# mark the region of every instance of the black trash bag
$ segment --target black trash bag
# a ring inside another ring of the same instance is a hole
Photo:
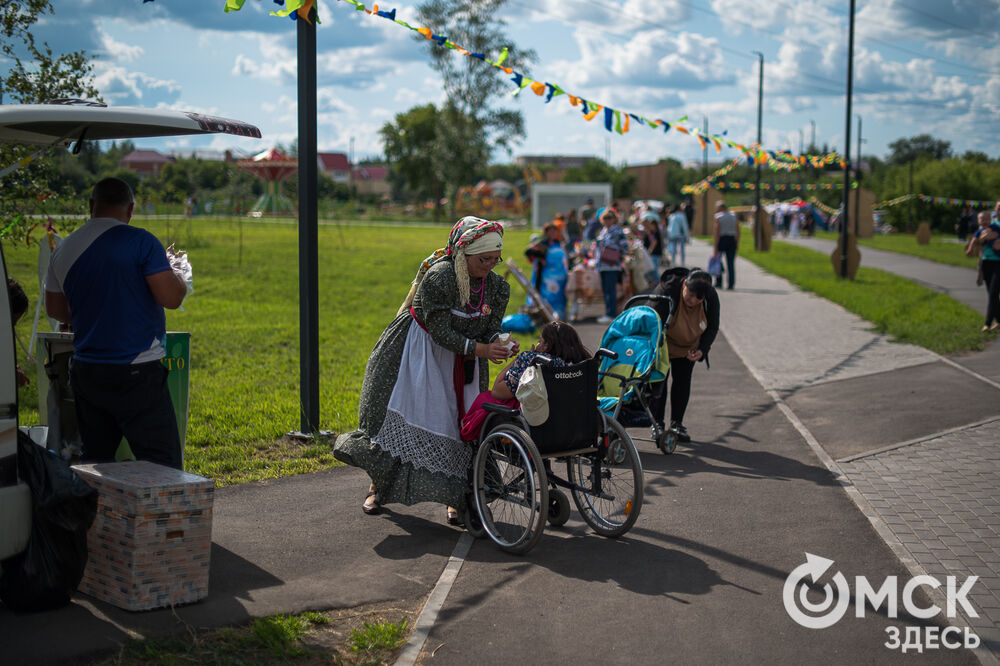
[[[14,611],[40,611],[53,609],[67,604],[82,578],[88,557],[87,532],[96,515],[98,492],[77,475],[59,456],[33,443],[29,437],[18,431],[18,468],[20,477],[29,487],[32,497],[32,526],[27,550],[2,561],[3,573],[0,577],[0,600]]]

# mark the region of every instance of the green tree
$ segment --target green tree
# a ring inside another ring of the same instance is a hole
[[[888,162],[895,165],[905,164],[925,156],[935,160],[945,159],[951,156],[951,148],[949,142],[935,139],[927,134],[923,134],[909,138],[901,138],[889,144],[889,148],[891,152]]]
[[[440,201],[444,192],[444,184],[436,172],[433,155],[438,125],[438,111],[433,104],[426,104],[396,115],[395,121],[384,125],[380,131],[389,168],[389,179],[395,199],[407,192],[422,202],[430,199],[435,202],[435,221],[440,218]]]
[[[455,194],[460,186],[470,183],[468,165],[475,165],[475,173],[481,173],[490,157],[491,147],[509,152],[514,144],[524,137],[524,121],[521,111],[499,107],[496,102],[512,87],[499,70],[472,57],[463,57],[447,47],[433,47],[432,52],[432,65],[442,76],[444,89],[448,99],[437,118],[439,143],[433,156],[435,171],[442,180],[453,211]],[[470,52],[488,54],[495,60],[504,46],[508,47],[508,56],[504,64],[523,73],[536,58],[534,51],[517,49],[506,31],[506,23],[497,15],[507,0],[429,0],[418,7],[421,22]]]
[[[0,2],[0,56],[5,62],[5,71],[0,74],[0,101],[7,103],[38,103],[57,98],[80,97],[100,101],[100,96],[92,84],[92,69],[85,52],[79,51],[55,55],[47,44],[36,42],[32,29],[41,16],[54,13],[50,0],[24,0],[15,2]],[[31,224],[29,215],[48,212],[62,204],[67,207],[77,200],[76,192],[71,190],[68,182],[59,180],[53,158],[44,156],[21,167],[14,178],[10,174],[3,181],[4,196],[0,198],[0,225],[8,233],[24,230]],[[39,148],[12,144],[0,144],[0,167],[21,162]]]

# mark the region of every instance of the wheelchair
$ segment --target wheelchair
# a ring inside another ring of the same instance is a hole
[[[545,521],[556,527],[564,525],[570,517],[569,495],[585,522],[600,536],[615,538],[625,533],[636,523],[643,501],[643,474],[637,449],[623,426],[600,411],[597,400],[598,372],[601,357],[614,357],[616,353],[601,348],[593,358],[574,365],[556,367],[536,358],[548,393],[549,417],[541,426],[530,426],[518,409],[496,404],[483,405],[488,414],[482,425],[469,473],[470,495],[464,518],[466,529],[476,538],[487,537],[506,553],[523,554],[532,549],[542,537]],[[564,479],[553,468],[556,461],[567,465]]]

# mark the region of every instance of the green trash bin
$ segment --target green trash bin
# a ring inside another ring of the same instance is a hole
[[[73,354],[72,333],[61,333],[42,332],[37,334],[42,353],[37,356],[38,369],[39,419],[42,425],[58,424],[59,442],[54,442],[50,436],[47,447],[60,453],[78,439],[75,412],[72,408],[72,395],[68,388],[68,363]],[[190,332],[167,332],[165,345],[166,355],[162,362],[168,371],[168,385],[177,421],[183,456],[188,418],[189,400]],[[124,437],[116,455],[116,460],[135,460]],[[53,387],[45,370],[45,366],[58,369],[58,380]],[[54,395],[49,396],[50,391],[55,391]]]

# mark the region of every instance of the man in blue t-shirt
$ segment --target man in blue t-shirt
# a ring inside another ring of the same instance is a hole
[[[84,460],[112,462],[123,435],[137,458],[182,469],[182,455],[178,431],[167,383],[167,370],[160,361],[165,355],[165,308],[178,309],[186,294],[186,285],[180,275],[174,272],[162,244],[149,231],[129,225],[134,208],[134,196],[128,184],[113,177],[98,182],[89,200],[91,218],[61,243],[52,254],[45,285],[47,314],[71,326],[74,332],[74,355],[70,369],[70,384],[73,391]]]

